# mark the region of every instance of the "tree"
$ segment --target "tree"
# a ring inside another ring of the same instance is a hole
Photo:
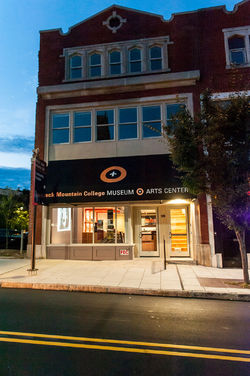
[[[245,238],[246,229],[250,229],[250,197],[248,193],[250,185],[250,112],[249,99],[244,95],[234,95],[224,102],[213,100],[211,94],[207,89],[202,96],[201,111],[193,118],[186,109],[178,113],[173,120],[171,128],[166,129],[172,153],[171,157],[178,170],[183,173],[182,182],[195,194],[206,193],[211,195],[213,208],[220,220],[230,229],[234,230],[239,244],[243,270],[244,282],[249,283],[248,265]]]
[[[8,231],[11,226],[11,222],[14,215],[14,213],[17,208],[17,202],[16,195],[13,193],[15,192],[11,192],[7,195],[2,195],[0,198],[0,212],[1,222],[4,223],[6,240],[6,250],[8,247]]]
[[[29,218],[28,214],[29,196],[29,190],[18,191],[14,191],[6,188],[8,195],[0,195],[0,227],[5,227],[6,245],[6,250],[8,247],[8,233],[9,229],[21,231],[22,230],[28,230],[28,224]]]
[[[29,220],[29,214],[27,210],[23,210],[25,209],[21,206],[22,207],[18,207],[14,210],[13,215],[10,221],[10,225],[12,229],[19,230],[17,231],[21,232],[21,230],[27,231],[28,230]]]

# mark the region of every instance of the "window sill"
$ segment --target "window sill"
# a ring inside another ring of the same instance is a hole
[[[242,68],[246,68],[250,67],[250,63],[246,63],[246,64],[233,65],[229,64],[231,65],[226,65],[226,67],[224,68],[229,69],[235,69]]]

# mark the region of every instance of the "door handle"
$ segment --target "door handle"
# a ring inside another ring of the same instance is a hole
[[[171,230],[169,233],[169,237],[171,240],[172,235]]]

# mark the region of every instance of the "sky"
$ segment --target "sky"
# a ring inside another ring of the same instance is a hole
[[[67,32],[68,28],[114,4],[162,15],[166,20],[171,18],[171,14],[176,13],[195,10],[202,8],[223,5],[230,11],[238,1],[232,0],[167,0],[160,0],[156,1],[148,0],[0,0],[0,188],[8,187],[14,189],[29,189],[30,183],[30,168],[32,152],[34,145],[35,119],[36,95],[38,68],[39,36],[39,31],[58,28],[62,28],[63,32]]]

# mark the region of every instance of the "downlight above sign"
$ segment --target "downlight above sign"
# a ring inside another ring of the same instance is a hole
[[[44,198],[44,203],[70,203],[120,201],[167,200],[175,198],[186,198],[191,197],[187,188],[182,186],[180,179],[177,172],[173,167],[172,163],[168,155],[154,155],[150,156],[143,156],[77,160],[53,161],[48,163],[46,192]]]

